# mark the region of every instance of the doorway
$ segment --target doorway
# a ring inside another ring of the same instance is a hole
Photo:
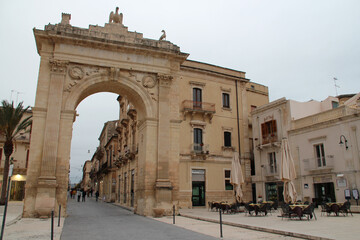
[[[205,206],[205,190],[206,192],[205,185],[205,170],[201,169],[193,169],[192,172],[192,206]]]
[[[334,189],[334,184],[333,182],[329,182],[327,183],[320,183],[314,184],[315,194],[315,201],[319,204],[323,203],[324,202],[336,202],[335,194]]]

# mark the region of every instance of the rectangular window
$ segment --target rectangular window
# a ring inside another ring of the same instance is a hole
[[[202,90],[198,88],[193,88],[193,105],[194,109],[202,109]]]
[[[272,121],[268,121],[262,124],[261,123],[262,140],[262,144],[270,143],[272,142],[276,142],[277,140],[277,131],[276,120],[270,120]]]
[[[224,145],[225,147],[229,147],[233,146],[231,144],[231,132],[224,132]]]
[[[268,152],[269,160],[269,169],[270,173],[277,173],[277,168],[276,153],[274,152],[270,152],[269,154]]]
[[[225,190],[233,190],[233,186],[230,182],[231,174],[231,170],[225,170]]]
[[[322,144],[316,144],[318,145],[314,145],[315,149],[316,159],[318,168],[319,167],[325,167],[326,165],[326,160],[324,150],[324,145]]]
[[[230,97],[228,93],[222,93],[223,107],[226,108],[230,108]]]
[[[1,167],[2,154],[2,150],[4,149],[0,148],[0,165]]]
[[[339,105],[339,103],[335,101],[332,101],[332,108],[334,109],[338,107]]]
[[[201,152],[203,147],[202,134],[202,129],[198,128],[194,128],[194,149],[192,149],[196,152]]]

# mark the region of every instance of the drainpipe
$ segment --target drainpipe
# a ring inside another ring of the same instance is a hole
[[[237,80],[235,80],[236,92],[236,104],[237,120],[237,124],[238,140],[238,146],[239,160],[240,165],[241,163],[241,156],[240,139],[240,135],[239,118],[239,108],[238,95],[238,91]]]

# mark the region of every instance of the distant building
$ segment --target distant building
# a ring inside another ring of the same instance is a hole
[[[31,133],[27,132],[28,133],[22,133],[15,139],[14,144],[14,149],[12,154],[10,157],[14,165],[13,174],[11,178],[9,198],[11,200],[17,201],[21,201],[24,199],[26,179],[29,157],[29,153]],[[4,169],[5,157],[3,149],[5,138],[0,133],[0,188],[1,190]],[[32,114],[32,111],[28,111],[24,114],[24,118]]]
[[[325,201],[330,202],[345,202],[345,192],[357,191],[360,186],[360,159],[359,155],[360,141],[360,120],[359,116],[360,110],[360,94],[344,96],[330,97],[321,102],[314,101],[304,102],[297,102],[283,98],[260,107],[252,112],[253,133],[255,152],[255,171],[252,177],[255,201],[257,195],[262,195],[267,200],[283,201],[283,184],[279,178],[281,155],[280,149],[282,138],[288,138],[292,154],[296,165],[297,177],[295,184],[299,200],[320,203]]]
[[[82,179],[81,184],[82,189],[87,192],[91,190],[92,189],[90,176],[91,168],[91,161],[88,160],[84,162],[83,169],[83,175]]]

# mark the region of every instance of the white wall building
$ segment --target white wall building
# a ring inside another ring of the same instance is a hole
[[[299,200],[320,202],[325,201],[340,202],[345,201],[345,190],[351,193],[351,199],[354,200],[352,192],[360,187],[360,144],[360,137],[359,133],[360,125],[359,115],[360,111],[359,103],[360,93],[348,99],[343,100],[342,96],[336,97],[329,97],[322,102],[312,101],[303,103],[283,98],[260,107],[252,112],[255,166],[255,174],[252,179],[257,196],[261,195],[266,200],[274,200],[283,201],[283,185],[279,177],[281,156],[280,148],[282,138],[288,138],[295,163],[297,174],[295,182]],[[340,137],[343,144],[340,144]]]

